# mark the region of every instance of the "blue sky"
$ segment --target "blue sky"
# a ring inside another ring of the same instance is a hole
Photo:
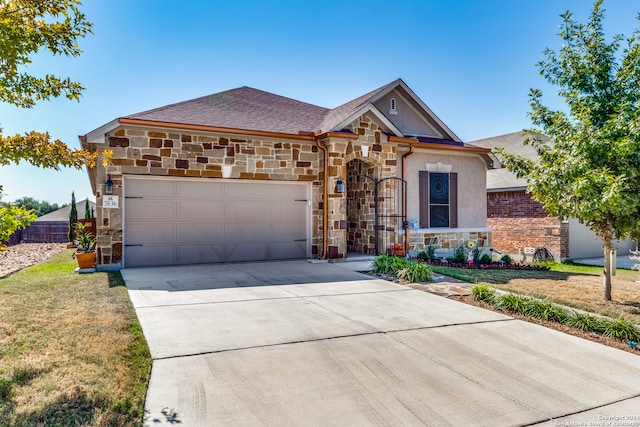
[[[37,75],[50,72],[81,81],[86,88],[80,103],[63,99],[40,103],[30,111],[0,104],[0,125],[5,136],[32,130],[44,131],[76,148],[80,146],[77,138],[117,117],[245,85],[326,107],[332,108],[400,77],[465,142],[529,128],[527,95],[531,87],[544,89],[548,105],[559,106],[535,68],[545,47],[559,48],[559,15],[568,9],[582,22],[589,16],[593,2],[586,0],[547,0],[525,1],[503,0],[415,0],[379,1],[324,0],[320,2],[278,1],[200,1],[130,0],[86,1],[82,9],[95,26],[94,33],[81,41],[82,57],[71,59],[38,55],[28,70]],[[4,187],[4,202],[26,196],[61,204],[69,202],[72,190],[78,199],[93,198],[86,172],[67,169],[59,171],[38,169],[24,163],[0,168],[0,182]],[[638,25],[636,18],[640,5],[628,0],[605,0],[605,29],[608,36],[618,32],[629,36]]]

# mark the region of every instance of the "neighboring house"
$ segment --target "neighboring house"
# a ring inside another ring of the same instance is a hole
[[[140,266],[304,258],[345,258],[351,253],[381,254],[395,243],[405,244],[408,250],[422,250],[428,243],[451,249],[471,240],[479,246],[490,247],[490,234],[486,224],[485,174],[492,161],[487,149],[465,145],[402,80],[397,80],[335,108],[325,108],[247,87],[242,87],[116,119],[80,137],[83,147],[92,151],[113,150],[111,165],[88,170],[97,201],[99,263]],[[105,194],[107,183],[113,184],[112,194]],[[402,223],[414,225],[406,235]]]
[[[526,191],[527,183],[504,168],[497,168],[487,172],[487,226],[492,229],[492,241],[495,249],[512,255],[514,259],[521,260],[525,255],[525,248],[536,248],[544,245],[557,260],[582,258],[603,256],[602,241],[594,232],[573,217],[563,221],[556,217],[549,216],[540,204],[532,199]],[[504,135],[471,142],[471,144],[491,149],[503,147],[504,151],[533,159],[538,155],[531,145],[524,145],[525,136],[522,131]],[[630,241],[615,241],[619,253],[627,253],[628,249],[635,249],[635,244]],[[547,136],[541,136],[546,141],[551,141]],[[526,259],[531,260],[531,254],[526,254]]]
[[[37,218],[25,229],[16,231],[16,237],[12,236],[12,240],[16,243],[64,243],[69,241],[68,235],[69,225],[69,216],[71,209],[71,204]],[[75,203],[79,219],[84,218],[86,200]],[[89,201],[90,205],[95,211],[96,207],[95,202]]]

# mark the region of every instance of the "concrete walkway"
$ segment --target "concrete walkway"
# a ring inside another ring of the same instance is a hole
[[[431,425],[438,426],[567,425],[572,422],[599,423],[602,416],[635,416],[640,408],[640,360],[638,356],[434,295],[359,274],[346,264],[311,264],[303,261],[128,269],[122,272],[154,358],[147,399],[145,425],[209,426],[214,425]]]

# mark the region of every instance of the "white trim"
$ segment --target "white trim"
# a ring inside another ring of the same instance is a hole
[[[97,143],[104,144],[107,142],[105,135],[120,126],[119,119],[116,119],[90,132],[85,135],[87,143]]]
[[[392,132],[398,137],[403,137],[402,132],[390,121],[384,115],[376,106],[371,103],[368,103],[360,109],[355,112],[345,120],[333,128],[332,127],[332,131],[340,131],[357,119],[368,112],[372,113],[375,117],[379,120]]]

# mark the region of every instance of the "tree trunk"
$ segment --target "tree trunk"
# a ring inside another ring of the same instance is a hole
[[[603,299],[610,302],[612,298],[611,293],[611,263],[612,241],[612,231],[608,230],[603,237],[604,263],[603,286]]]

